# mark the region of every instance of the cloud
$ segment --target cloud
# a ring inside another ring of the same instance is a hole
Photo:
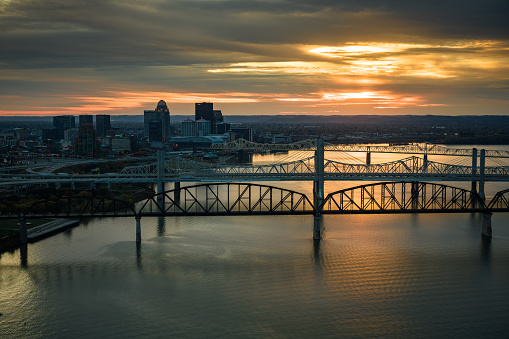
[[[104,103],[121,99],[119,92],[126,95],[124,102],[136,103],[136,109],[144,105],[140,100],[144,93],[150,100],[155,99],[154,92],[180,103],[175,93],[191,93],[186,100],[209,98],[234,104],[272,102],[283,105],[278,98],[315,98],[316,93],[392,93],[398,97],[418,98],[421,105],[442,105],[473,100],[478,104],[485,100],[487,106],[497,106],[497,112],[506,105],[509,71],[507,64],[509,47],[509,27],[506,22],[509,5],[506,1],[451,0],[447,1],[303,0],[145,0],[5,0],[0,3],[0,93],[0,110],[14,111],[20,97],[35,110],[59,107],[74,107],[84,110],[134,112],[135,106],[110,106]],[[133,100],[127,93],[138,93]],[[292,112],[296,107],[284,107]]]

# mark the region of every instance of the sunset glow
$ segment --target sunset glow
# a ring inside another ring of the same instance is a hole
[[[151,1],[143,3],[106,1],[95,5],[75,0],[34,3],[26,0],[0,2],[0,15],[5,23],[0,31],[2,50],[0,54],[0,115],[40,115],[98,113],[138,115],[162,98],[167,102],[173,114],[192,114],[193,102],[212,101],[227,111],[229,106],[235,107],[235,114],[279,114],[283,112],[299,112],[306,114],[376,114],[384,107],[384,114],[506,114],[508,106],[509,44],[503,34],[506,24],[496,20],[504,10],[494,8],[483,27],[478,21],[474,29],[470,21],[452,13],[447,5],[432,10],[443,14],[439,17],[416,5],[395,6],[389,2],[382,7],[339,2],[335,4],[311,3],[305,6],[279,1],[270,2],[258,1],[233,6],[231,0],[204,3],[192,0],[183,2]],[[478,8],[473,12],[464,16],[477,15]]]

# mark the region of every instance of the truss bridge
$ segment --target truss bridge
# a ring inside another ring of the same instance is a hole
[[[135,205],[124,201],[98,197],[89,198],[69,197],[55,201],[38,202],[27,210],[15,205],[4,208],[0,218],[9,218],[68,217],[101,216],[105,217],[134,216],[139,224],[141,216],[234,215],[273,214],[309,214],[315,216],[314,239],[320,239],[320,219],[323,214],[368,213],[443,213],[482,212],[484,216],[483,235],[491,236],[491,213],[509,211],[509,190],[502,190],[490,198],[485,195],[485,182],[509,182],[509,165],[505,160],[508,154],[502,151],[476,150],[452,150],[440,146],[412,145],[401,147],[326,145],[320,137],[317,141],[294,144],[290,147],[300,147],[289,152],[287,156],[271,163],[245,164],[212,163],[201,160],[185,158],[181,155],[167,155],[160,149],[156,157],[123,169],[120,173],[109,173],[97,175],[39,174],[35,173],[18,175],[1,174],[0,186],[20,187],[33,185],[70,184],[74,190],[75,185],[91,184],[95,186],[114,183],[153,183],[157,185],[156,193],[153,197]],[[303,193],[260,183],[267,181],[307,181],[312,183],[312,198]],[[402,150],[413,154],[402,159],[371,164],[371,152],[398,152]],[[326,194],[324,186],[325,181],[369,181],[369,183]],[[261,146],[244,141],[236,141],[235,146],[241,145],[249,149]],[[454,182],[469,182],[470,189],[455,187]],[[365,152],[365,160],[350,154]],[[174,185],[172,190],[164,190],[167,184]]]
[[[143,201],[136,203],[113,198],[93,196],[70,196],[54,199],[37,201],[29,206],[14,203],[2,204],[0,208],[0,219],[20,219],[20,225],[25,225],[27,219],[36,218],[131,217],[136,218],[137,228],[137,238],[141,239],[140,218],[148,216],[181,216],[250,215],[313,215],[315,219],[314,234],[320,236],[321,228],[321,216],[325,214],[373,214],[416,213],[484,213],[483,234],[491,236],[491,212],[509,212],[509,189],[498,192],[491,199],[485,200],[475,192],[452,186],[437,183],[400,181],[402,182],[378,183],[361,185],[329,193],[323,201],[317,200],[313,201],[304,193],[272,186],[249,183],[210,183],[180,187],[158,193]]]

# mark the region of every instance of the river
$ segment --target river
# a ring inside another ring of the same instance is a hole
[[[79,226],[20,249],[0,254],[0,334],[1,338],[237,338],[383,337],[445,337],[506,338],[509,330],[509,213],[495,213],[492,220],[493,236],[490,242],[481,239],[481,216],[476,214],[368,215],[324,215],[325,238],[319,242],[312,241],[313,216],[259,216],[142,218],[142,244],[135,244],[135,218],[95,218],[82,221]],[[312,183],[292,183],[270,183],[309,193]],[[353,183],[326,183],[326,193]],[[509,187],[504,183],[487,187],[487,193]]]

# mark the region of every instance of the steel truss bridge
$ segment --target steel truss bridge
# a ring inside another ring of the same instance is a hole
[[[458,156],[464,156],[471,157],[473,153],[472,149],[460,149],[448,148],[443,146],[424,143],[396,146],[384,146],[362,145],[343,145],[325,144],[325,151],[356,152],[391,153],[419,154]],[[284,151],[299,150],[301,151],[317,149],[318,142],[317,139],[308,140],[300,142],[287,144],[274,144],[250,142],[244,139],[239,139],[228,143],[211,145],[209,149],[222,150],[251,150]],[[486,157],[509,158],[509,151],[486,150]]]
[[[145,216],[185,216],[250,215],[314,215],[314,239],[320,239],[322,232],[322,214],[384,214],[407,213],[483,213],[482,234],[491,238],[491,216],[493,212],[509,212],[509,189],[498,192],[487,202],[475,192],[464,189],[438,183],[400,181],[398,182],[366,184],[329,193],[323,201],[314,199],[315,204],[303,193],[271,186],[251,183],[208,183],[183,187],[159,193],[143,201],[136,203],[105,197],[95,197],[71,196],[58,199],[38,201],[27,207],[13,204],[3,205],[0,212],[0,219],[20,219],[20,230],[25,232],[24,239],[26,239],[26,220],[33,218],[133,217],[136,219],[136,240],[141,243],[141,218]]]
[[[468,190],[438,183],[401,181],[387,183],[383,182],[356,186],[329,193],[319,206],[313,204],[306,194],[273,186],[250,183],[207,183],[182,187],[155,194],[149,198],[137,203],[108,197],[92,196],[68,196],[57,199],[41,200],[27,206],[10,203],[1,206],[0,219],[61,218],[90,217],[125,217],[166,216],[233,215],[348,214],[440,213],[509,212],[509,189],[498,192],[487,202],[476,193]]]
[[[59,183],[93,183],[97,184],[112,183],[128,183],[155,182],[159,179],[168,182],[192,182],[201,181],[205,182],[224,181],[298,181],[315,180],[317,167],[316,156],[310,156],[305,158],[282,163],[259,165],[224,165],[184,159],[180,156],[170,156],[159,162],[155,159],[143,164],[126,167],[119,173],[112,173],[97,175],[79,175],[57,174],[53,175],[29,174],[8,174],[0,175],[0,185],[17,185]],[[326,180],[335,181],[377,180],[388,181],[396,180],[435,181],[468,181],[484,179],[486,181],[509,181],[509,166],[489,166],[479,167],[467,165],[450,164],[428,160],[417,156],[411,156],[403,159],[379,164],[372,164],[350,163],[324,158],[323,171]]]
[[[137,241],[141,241],[140,219],[144,216],[232,215],[283,214],[311,214],[315,216],[314,239],[320,239],[321,230],[320,217],[324,214],[369,213],[483,213],[483,235],[491,236],[491,212],[509,212],[509,190],[502,190],[487,200],[484,191],[485,181],[509,182],[509,165],[501,164],[500,159],[509,158],[509,152],[498,151],[454,150],[438,146],[416,145],[400,147],[326,145],[320,137],[316,141],[283,146],[301,150],[299,157],[282,162],[262,165],[237,165],[215,164],[185,159],[180,156],[166,156],[163,151],[158,151],[156,157],[134,166],[124,168],[121,172],[98,175],[1,175],[0,186],[64,184],[88,184],[133,183],[148,182],[157,183],[157,194],[141,203],[131,204],[125,201],[101,197],[68,197],[51,201],[39,201],[25,210],[15,205],[3,207],[0,218],[19,218],[21,226],[27,218],[56,217],[78,217],[97,216],[104,217],[135,216],[137,225]],[[311,200],[305,194],[281,188],[253,183],[257,181],[313,181],[313,196]],[[424,154],[423,158],[413,155],[404,159],[378,164],[371,164],[370,157],[371,152],[411,153]],[[333,180],[362,181],[379,181],[330,193],[325,197],[324,182]],[[346,152],[366,152],[365,164],[335,159],[333,155]],[[454,155],[465,159],[469,164],[437,162],[427,159],[431,155]],[[221,146],[230,149],[241,146],[247,149],[261,149],[268,146],[241,141]],[[470,190],[444,185],[439,181],[455,182],[464,181],[472,182]],[[174,182],[174,189],[169,191],[164,190],[164,182]],[[202,184],[181,187],[181,182],[206,182]]]

